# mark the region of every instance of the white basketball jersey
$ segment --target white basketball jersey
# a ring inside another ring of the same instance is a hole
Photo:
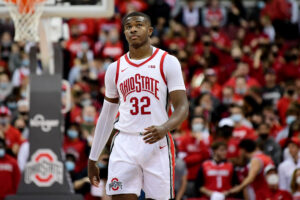
[[[115,82],[118,90],[120,102],[119,111],[119,120],[115,123],[115,128],[121,131],[129,133],[145,132],[145,128],[154,125],[160,125],[164,123],[168,120],[167,108],[168,98],[167,82],[163,70],[164,59],[167,54],[168,53],[160,49],[156,48],[151,57],[139,64],[132,63],[129,59],[127,54],[123,55],[118,61],[117,64],[116,77]]]

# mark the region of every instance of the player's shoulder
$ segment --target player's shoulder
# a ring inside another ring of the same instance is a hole
[[[114,62],[109,64],[106,71],[107,74],[114,73],[116,73],[118,62],[118,60],[117,60]]]
[[[179,62],[177,58],[178,57],[174,57],[176,56],[170,54],[166,51],[163,52],[167,52],[165,59],[166,61],[175,62]]]

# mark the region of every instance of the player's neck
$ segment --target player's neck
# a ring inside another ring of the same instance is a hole
[[[132,47],[134,46],[129,46],[129,55],[130,59],[134,59],[137,60],[146,58],[151,56],[153,51],[153,47],[149,44],[151,43],[145,43],[145,44],[137,48]]]

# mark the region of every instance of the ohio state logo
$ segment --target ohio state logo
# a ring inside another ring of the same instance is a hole
[[[58,184],[63,184],[63,163],[58,161],[56,155],[52,150],[48,149],[38,149],[32,156],[30,162],[27,163],[25,167],[25,182],[26,184],[30,184],[32,182],[36,184],[37,186],[42,187],[49,187],[55,183],[56,182],[60,183]]]
[[[116,178],[113,178],[111,181],[110,185],[109,183],[109,190],[111,190],[111,189],[115,191],[117,191],[120,187],[122,190],[122,182],[118,182],[120,181]]]

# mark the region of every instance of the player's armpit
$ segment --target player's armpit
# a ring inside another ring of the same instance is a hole
[[[168,127],[169,132],[170,131],[175,129],[176,128],[187,118],[189,109],[189,105],[187,97],[186,92],[185,90],[175,90],[169,93],[171,102],[173,106],[174,110],[174,111],[169,119],[164,125],[164,126]]]
[[[106,96],[105,97],[104,99],[109,102],[112,103],[117,103],[115,104],[119,103],[119,98],[110,98]]]

